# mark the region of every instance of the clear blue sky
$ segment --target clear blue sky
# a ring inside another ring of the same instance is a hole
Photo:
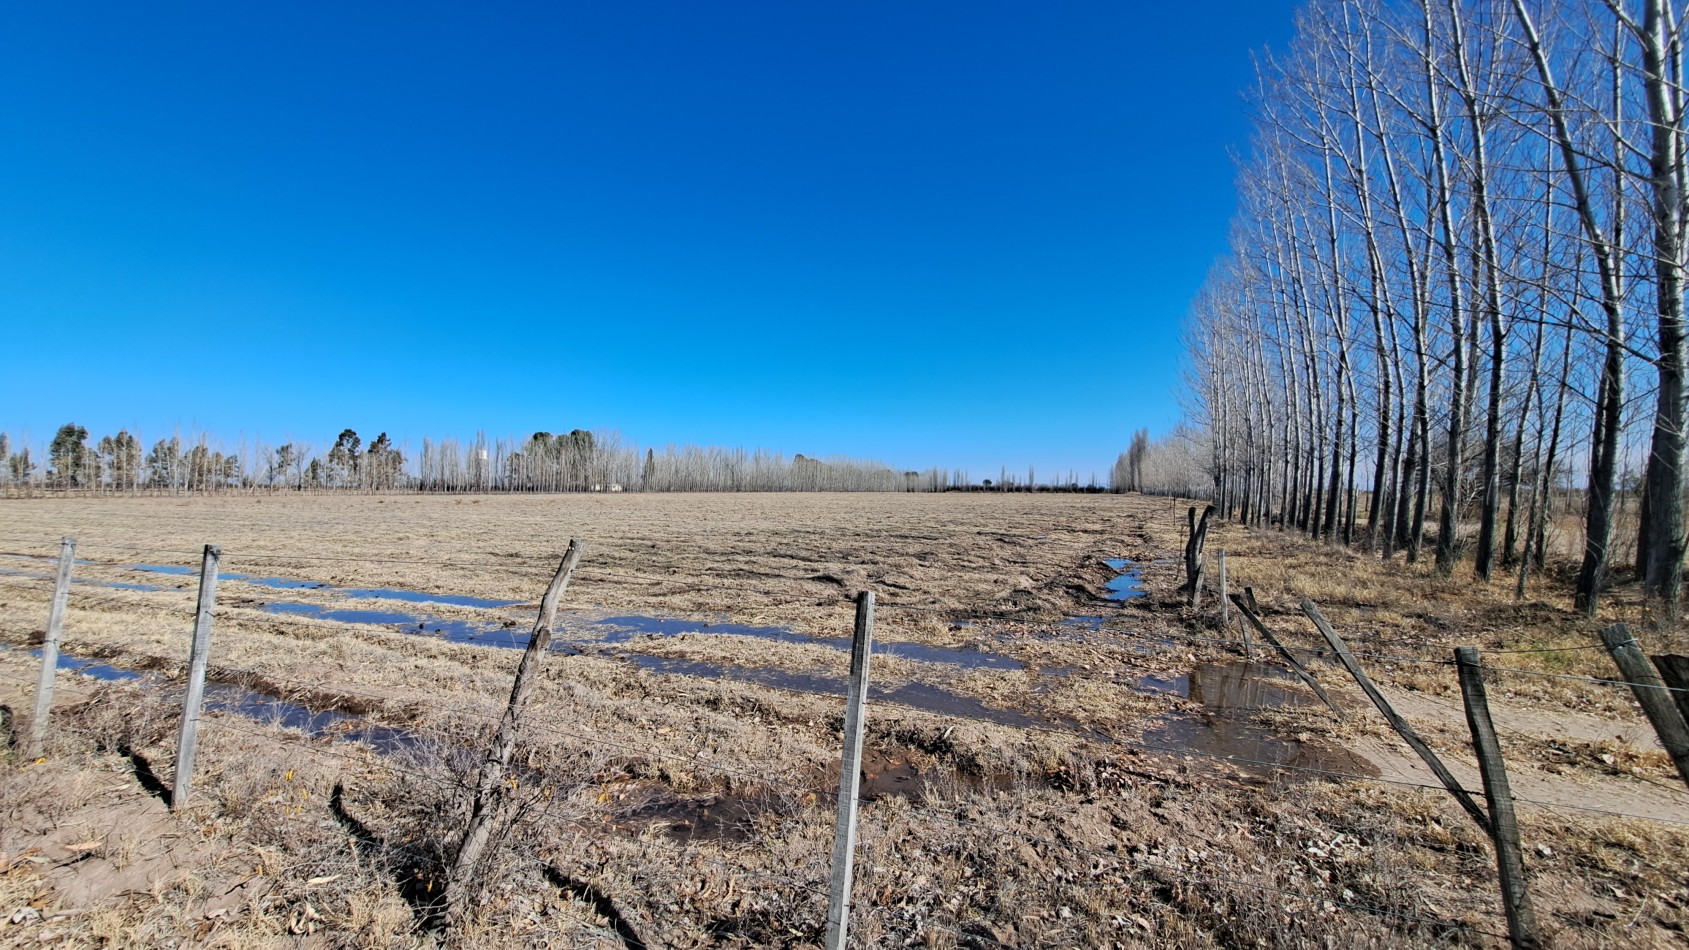
[[[1175,422],[1183,310],[1224,242],[1234,199],[1230,150],[1244,147],[1251,52],[1290,37],[1292,3],[1141,4],[1083,3],[186,4],[12,4],[0,33],[0,253],[0,428],[39,442],[73,419],[100,436],[125,425],[152,440],[179,426],[224,436],[328,443],[343,426],[400,439],[610,427],[645,445],[692,442],[875,457],[902,468],[937,466],[1104,474],[1134,428]]]

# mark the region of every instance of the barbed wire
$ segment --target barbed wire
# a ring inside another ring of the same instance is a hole
[[[1320,769],[1266,760],[1260,760],[1184,748],[1158,746],[1151,743],[1141,742],[1132,747],[1178,755],[1210,758],[1236,765],[1240,764],[1279,770],[1295,771],[1361,780],[1382,781],[1405,786],[1434,789],[1438,787],[1423,783],[1411,783],[1331,769]],[[1495,671],[1584,681],[1606,685],[1649,686],[1654,684],[1633,684],[1628,681],[1566,674],[1556,674],[1500,667],[1486,667]],[[305,626],[315,623],[341,623],[347,621],[325,618],[287,618],[265,617],[264,622]],[[1149,639],[1182,639],[1235,644],[1235,641],[1204,638],[1174,634],[1159,637],[1153,634],[1138,634],[1128,631],[1118,631],[1126,635]],[[1640,816],[1578,806],[1565,806],[1583,810],[1626,817],[1673,821],[1653,816]],[[900,706],[915,712],[937,715],[947,715],[920,707],[879,700],[876,705]],[[1070,735],[1075,734],[1076,730],[1064,728],[1044,728],[1034,725],[1023,724],[1019,727]],[[1424,658],[1389,657],[1381,654],[1356,654],[1378,658],[1445,663],[1449,661],[1429,661]],[[1112,744],[1123,744],[1112,737],[1101,737],[1092,734],[1090,738],[1102,738]],[[977,717],[952,715],[953,718],[977,722]],[[798,690],[785,690],[789,692],[804,695],[815,695],[812,691]],[[1324,651],[1308,651],[1303,647],[1302,652],[1323,655]],[[396,624],[385,624],[377,622],[373,626],[399,626]],[[781,688],[758,683],[765,688],[780,690]],[[1552,807],[1551,803],[1534,802]]]
[[[1485,653],[1491,655],[1514,655],[1544,653],[1577,652],[1603,650],[1608,649],[1602,644],[1586,644],[1577,646],[1564,646],[1523,649],[1494,649],[1486,650]]]
[[[1486,664],[1484,669],[1494,672],[1583,682],[1595,685],[1661,689],[1674,693],[1689,692],[1685,689],[1657,684],[1637,683],[1623,679],[1531,670]],[[1225,638],[1204,637],[1169,632],[1146,633],[1103,626],[1099,632],[1155,642],[1170,640],[1184,642],[1219,644],[1235,648],[1241,641]],[[1390,662],[1400,662],[1447,666],[1453,665],[1454,660],[1375,653],[1364,651],[1351,651],[1355,657]],[[1307,656],[1329,659],[1332,655],[1330,650],[1286,644],[1287,650]],[[391,626],[398,625],[381,621],[358,621],[330,618],[319,618],[324,622],[349,623],[365,623],[375,626]],[[732,591],[745,591],[746,587],[699,584],[687,581],[674,581],[689,586],[700,586]],[[22,578],[26,580],[52,580],[51,575],[0,574],[0,578]],[[893,603],[876,603],[875,605],[916,610],[928,608]],[[140,593],[180,593],[176,588],[162,588],[158,591],[136,591]],[[851,598],[839,597],[839,604],[850,604]],[[931,612],[948,614],[953,612],[934,608]],[[759,591],[772,596],[780,596],[775,591]],[[1510,653],[1536,651],[1484,651]],[[442,601],[444,606],[461,606]],[[276,618],[273,622],[287,622]]]
[[[1180,873],[1188,882],[1222,884],[1252,888],[1293,898],[1384,916],[1390,916],[1435,926],[1456,929],[1498,937],[1505,935],[1460,924],[1429,918],[1375,905],[1279,888],[1255,882],[1216,877],[1191,876],[1183,868],[1134,858],[1138,870],[1164,870]],[[939,814],[930,814],[932,818],[967,829],[1020,838],[1049,846],[1078,851],[1109,861],[1118,861],[1122,856],[1116,853],[1104,852],[1030,833]],[[394,764],[385,756],[357,758],[361,764],[374,764],[394,772],[429,781],[456,790],[463,788],[462,783],[446,783],[436,777]],[[695,765],[704,764],[690,757],[666,753],[574,733],[575,738],[602,743],[621,750],[684,761]],[[740,867],[723,864],[732,872],[764,877],[785,885],[807,890],[824,897],[825,893],[816,888],[789,879],[765,875]],[[244,728],[233,722],[231,716],[219,716],[219,722],[235,731],[262,738],[278,741],[287,741],[272,734]],[[1610,810],[1532,801],[1515,796],[1517,800],[1554,807],[1567,807],[1594,813],[1636,818],[1653,817],[1624,814]],[[314,753],[330,755],[349,760],[353,758],[336,751],[307,744],[301,740],[293,741]],[[1276,763],[1259,763],[1281,768],[1297,768]],[[7,677],[23,683],[28,681],[19,678]],[[545,812],[557,817],[549,808]],[[1237,757],[1224,757],[1237,762]],[[1421,788],[1436,788],[1421,784]],[[1171,750],[1184,753],[1189,750]]]
[[[225,551],[220,563],[236,565],[254,561],[278,562],[305,561],[459,567],[493,570],[539,569],[549,562],[537,559],[531,562],[502,563],[409,559],[375,556],[346,556],[295,554],[277,554]],[[667,584],[739,594],[751,593],[773,598],[790,597],[792,592],[723,582],[714,578],[664,577],[632,574],[588,567],[576,569],[577,576],[619,580],[644,584]],[[97,542],[91,546],[197,560],[203,552],[179,551]],[[954,608],[879,600],[875,606],[897,610],[920,611],[950,615],[957,612]],[[832,584],[816,576],[803,577],[779,574],[764,574],[764,578],[798,584]],[[122,569],[125,565],[114,562],[89,562],[93,566]],[[10,538],[0,540],[50,547],[49,543]],[[834,595],[842,603],[851,603],[855,598],[846,594]],[[79,541],[79,553],[90,546]],[[52,560],[52,555],[39,555],[39,559]],[[191,567],[193,563],[185,562],[177,566]]]
[[[717,761],[635,745],[577,731],[564,720],[536,713],[530,708],[522,718],[523,728],[542,727],[548,736],[560,736],[653,759],[679,762],[713,772],[745,779],[759,784],[775,786],[789,792],[810,792],[810,787],[771,782],[771,774],[766,768],[756,769],[724,765]],[[452,712],[496,723],[503,721],[505,712],[481,711],[460,706]],[[307,692],[318,689],[294,681],[282,680],[252,671],[230,671],[258,676],[277,685],[290,685]],[[440,731],[419,727],[441,737],[454,739],[463,738]],[[361,694],[368,698],[379,698],[372,694]],[[410,729],[409,725],[388,728]]]
[[[1110,746],[1225,763],[1232,766],[1384,784],[1424,790],[1442,791],[1442,785],[1329,768],[1322,768],[1185,747],[1164,745],[1143,739],[1125,740],[1090,729],[1031,723],[1006,723],[955,713],[949,713],[887,699],[873,699],[873,706],[971,723],[985,722],[1004,727],[1093,741]],[[672,753],[664,753],[567,730],[565,725],[549,719],[555,727],[571,738],[636,754],[683,762],[703,769],[766,783],[769,776]],[[1689,820],[1518,797],[1514,800],[1552,810],[1562,808],[1611,817],[1689,825]],[[809,698],[824,694],[752,681],[754,685],[774,691]],[[283,684],[289,682],[258,671],[223,668],[232,674],[253,676]],[[338,691],[386,703],[392,698],[341,689]],[[309,624],[309,619],[265,618],[265,622]],[[490,712],[480,713],[462,710],[468,714],[498,721],[503,714]],[[291,683],[304,692],[325,692],[320,688]],[[786,790],[810,791],[789,785]],[[331,620],[317,623],[337,623]]]

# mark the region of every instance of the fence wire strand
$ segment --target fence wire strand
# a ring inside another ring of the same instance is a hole
[[[1086,854],[1117,864],[1124,856],[1135,863],[1129,872],[1174,871],[1185,881],[1250,888],[1286,897],[1492,937],[1505,938],[1504,934],[1370,904],[1289,890],[1264,884],[1221,877],[1194,876],[1179,867],[1092,849],[1025,832],[926,811],[925,816],[969,831],[1011,837]],[[996,723],[1007,727],[1054,734],[1136,750],[1266,769],[1273,773],[1302,773],[1437,791],[1443,786],[1150,743],[1128,741],[1093,730],[1040,725]],[[524,724],[544,727],[548,734],[647,758],[677,762],[725,776],[742,778],[787,792],[813,792],[808,787],[771,781],[770,771],[731,767],[710,759],[656,749],[585,733],[555,718],[529,716]],[[365,755],[353,756],[325,747],[338,737],[300,730],[298,738],[241,727],[239,710],[219,710],[218,722],[228,729],[270,741],[291,742],[315,754],[328,755],[425,781],[460,792],[466,786],[402,766],[373,748]],[[464,567],[482,570],[523,571],[539,569],[541,559],[497,563],[328,555],[247,553],[224,555],[225,563],[280,562],[336,562]],[[756,594],[777,598],[794,596],[792,591],[779,591],[707,579],[642,576],[586,567],[577,573],[588,578]],[[251,670],[219,668],[219,675],[236,679],[243,677],[307,694],[348,696],[373,701],[380,707],[394,701],[391,697],[340,687],[312,686]],[[1609,686],[1661,688],[1676,692],[1669,687],[1610,678],[1485,665],[1491,673],[1541,677]],[[1689,824],[1683,819],[1636,814],[1618,810],[1546,801],[1515,795],[1513,800],[1551,810],[1568,810],[1598,816]],[[693,852],[694,859],[715,864],[733,873],[763,879],[826,899],[826,892],[813,884],[759,872]],[[1236,640],[1175,634],[1146,634],[1099,625],[1099,632],[1141,639],[1238,645]],[[1593,651],[1605,648],[1596,644],[1485,651],[1496,656]],[[874,700],[876,706],[968,722],[981,721],[965,715],[941,712],[894,701]],[[391,726],[363,716],[370,725],[452,741],[460,736],[418,724]],[[1355,656],[1382,661],[1449,666],[1454,661],[1425,657],[1359,652]],[[326,623],[347,623],[343,619],[265,616],[261,623],[303,627]],[[90,546],[195,559],[200,554],[96,542]],[[881,601],[881,608],[957,616],[957,611],[935,606]],[[146,601],[144,597],[123,600],[78,596],[78,603],[130,608]],[[921,926],[999,945],[995,940],[928,921]],[[504,714],[467,708],[454,710],[467,716],[499,722]],[[558,812],[561,802],[541,808],[542,815],[568,823],[576,820]],[[800,584],[818,584],[818,578],[766,575],[767,579]],[[58,541],[10,538],[0,540],[51,549]],[[1292,650],[1307,656],[1329,658],[1329,650],[1286,645]],[[753,683],[765,689],[811,697],[824,694]],[[5,573],[0,579],[52,580],[51,576]],[[803,599],[849,605],[851,597],[837,596]],[[0,673],[0,679],[28,686],[34,679]],[[70,686],[60,687],[68,694],[91,697],[97,693]],[[1097,881],[1086,885],[1068,881],[1071,886],[1119,886],[1114,882]],[[241,625],[250,622],[247,617],[224,617]],[[94,564],[99,567],[123,568],[122,564]],[[603,929],[585,917],[576,920]],[[279,729],[288,730],[287,723],[273,722]],[[373,626],[400,626],[376,621]],[[1495,920],[1499,915],[1492,912],[1483,915]],[[50,555],[41,555],[40,560],[56,560]],[[156,593],[180,593],[167,589]]]

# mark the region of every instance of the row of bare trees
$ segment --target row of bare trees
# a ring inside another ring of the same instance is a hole
[[[561,435],[538,431],[525,439],[425,439],[414,463],[384,432],[366,444],[354,429],[344,429],[324,452],[293,440],[275,447],[254,441],[228,451],[208,435],[160,439],[144,454],[140,437],[124,430],[91,443],[87,428],[71,423],[60,428],[42,456],[0,434],[0,494],[17,495],[44,491],[90,493],[211,493],[233,491],[613,492],[630,491],[943,491],[970,486],[966,472],[938,469],[899,471],[874,461],[784,455],[764,450],[672,445],[661,452],[628,444],[615,432],[576,429]]]
[[[1551,490],[1563,475],[1584,489],[1584,549],[1577,587],[1578,605],[1593,614],[1613,565],[1615,496],[1624,467],[1643,471],[1636,566],[1645,594],[1675,609],[1681,594],[1684,552],[1685,349],[1683,323],[1686,169],[1681,6],[1655,0],[1310,0],[1287,53],[1262,63],[1253,149],[1241,168],[1230,254],[1215,268],[1193,307],[1190,331],[1197,413],[1205,431],[1203,465],[1222,513],[1251,522],[1270,522],[1412,560],[1431,542],[1437,568],[1450,573],[1467,553],[1478,578],[1541,560]]]
[[[962,475],[938,469],[901,472],[877,462],[844,458],[819,459],[799,454],[789,457],[769,450],[687,445],[640,451],[613,432],[576,430],[562,436],[539,431],[526,439],[489,439],[483,434],[470,441],[424,439],[420,455],[416,487],[424,491],[606,492],[775,491],[945,491]]]
[[[213,491],[238,485],[243,477],[239,457],[216,449],[203,437],[185,442],[180,434],[156,441],[150,450],[143,453],[141,438],[125,429],[89,445],[89,433],[84,427],[71,423],[60,428],[47,448],[45,467],[39,465],[29,445],[14,447],[10,435],[0,432],[0,491],[15,494],[38,490],[130,492],[148,491]]]

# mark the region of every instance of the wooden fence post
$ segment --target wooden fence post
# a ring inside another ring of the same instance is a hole
[[[1189,508],[1187,517],[1190,533],[1185,549],[1185,560],[1187,577],[1186,588],[1188,595],[1188,606],[1193,609],[1199,608],[1205,568],[1203,555],[1209,524],[1216,509],[1210,504],[1205,508],[1199,522],[1194,505]]]
[[[1480,808],[1430,747],[1422,739],[1406,720],[1397,713],[1362,669],[1344,641],[1338,635],[1311,599],[1304,599],[1300,607],[1320,632],[1343,665],[1393,728],[1427,765],[1460,805],[1488,835],[1493,835],[1489,816]]]
[[[1518,828],[1504,763],[1488,708],[1478,649],[1461,646],[1454,651],[1468,724],[1472,735],[1491,819],[1491,837],[1495,848],[1502,895],[1511,941],[1514,947],[1530,950],[1540,947],[1535,917],[1529,899]]]
[[[190,658],[187,687],[184,698],[171,803],[171,811],[182,811],[190,795],[197,742],[197,731],[202,709],[205,677],[207,668],[220,554],[219,547],[209,544],[204,547]]]
[[[25,760],[34,760],[42,754],[53,700],[59,649],[75,557],[75,538],[66,536],[62,540],[54,592],[50,605],[48,622],[42,646],[42,663],[38,683],[35,710],[24,754]]]
[[[1226,548],[1217,548],[1217,567],[1218,597],[1220,612],[1220,627],[1223,632],[1229,625],[1229,613],[1230,609],[1226,561]]]
[[[1246,660],[1253,662],[1253,645],[1250,630],[1250,626],[1247,622],[1240,620],[1240,630],[1242,634],[1244,649]],[[1259,610],[1252,586],[1244,586],[1244,601],[1250,609],[1258,614]]]
[[[1665,686],[1670,689],[1680,714],[1689,722],[1689,657],[1677,654],[1656,655],[1651,658]]]
[[[1316,694],[1336,715],[1340,721],[1347,717],[1308,670],[1277,638],[1245,601],[1242,596],[1232,595],[1232,601],[1242,614],[1245,621],[1256,629],[1290,666],[1300,679],[1313,690]]]
[[[858,596],[853,640],[850,683],[846,711],[831,883],[829,890],[828,928],[824,947],[828,950],[844,950],[847,941],[853,868],[857,810],[861,773],[861,759],[866,723],[866,705],[869,680],[875,598],[871,591],[863,591]]]
[[[470,816],[444,890],[445,924],[448,934],[461,924],[467,913],[472,886],[501,809],[505,787],[504,776],[515,747],[522,713],[538,676],[540,666],[551,645],[556,612],[584,547],[578,540],[571,540],[558,569],[542,599],[538,617],[529,642],[520,661],[506,708],[479,770]]]
[[[1689,727],[1654,668],[1647,660],[1627,626],[1621,623],[1599,631],[1602,639],[1624,679],[1629,682],[1631,691],[1652,724],[1664,748],[1670,755],[1682,779],[1689,785]]]

